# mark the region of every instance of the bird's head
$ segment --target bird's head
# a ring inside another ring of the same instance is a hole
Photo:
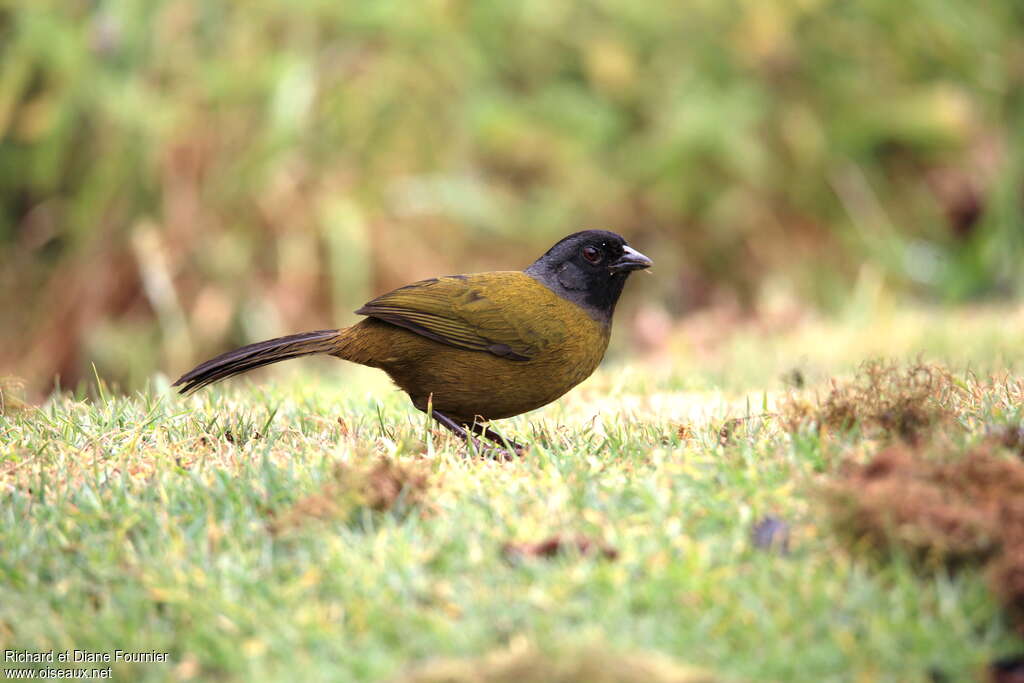
[[[588,230],[569,235],[558,242],[524,271],[559,295],[581,306],[594,318],[606,323],[610,323],[613,312],[626,280],[632,272],[650,267],[653,261],[629,246],[619,234],[602,230]]]

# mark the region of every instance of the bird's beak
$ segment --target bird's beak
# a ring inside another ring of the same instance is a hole
[[[628,246],[623,245],[623,255],[609,265],[611,273],[626,272],[649,268],[653,263],[648,257]]]

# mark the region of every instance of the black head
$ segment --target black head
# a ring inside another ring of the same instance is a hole
[[[615,307],[629,273],[653,265],[650,259],[629,247],[621,236],[612,232],[600,230],[589,230],[572,234],[559,241],[524,272],[549,287],[552,291],[584,308],[593,318],[609,324]]]

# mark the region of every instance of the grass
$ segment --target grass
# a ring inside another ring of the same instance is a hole
[[[237,382],[182,400],[159,378],[136,396],[113,395],[101,382],[96,397],[53,396],[45,405],[0,415],[0,645],[7,649],[168,652],[169,663],[112,664],[118,680],[379,680],[399,675],[421,660],[537,650],[548,657],[589,650],[630,659],[652,651],[728,680],[926,680],[932,671],[958,681],[972,678],[991,660],[1020,650],[1020,642],[979,568],[921,570],[909,554],[865,555],[830,528],[828,509],[815,492],[850,460],[876,453],[886,437],[863,430],[788,429],[773,414],[788,392],[784,380],[796,366],[806,371],[805,401],[827,397],[830,377],[846,377],[885,329],[895,356],[946,362],[957,380],[1014,370],[1011,352],[1024,324],[1004,309],[939,316],[922,311],[846,324],[808,321],[767,336],[740,325],[711,356],[685,347],[687,334],[672,341],[661,361],[612,364],[556,405],[503,423],[504,434],[533,444],[528,456],[510,463],[468,458],[461,443],[429,426],[383,378],[368,371],[318,372],[317,361],[276,369],[253,383]],[[991,427],[1019,422],[1019,410],[990,391],[948,437],[966,449]],[[790,526],[789,552],[755,548],[751,529],[768,515]],[[556,538],[574,539],[549,553],[507,552]]]

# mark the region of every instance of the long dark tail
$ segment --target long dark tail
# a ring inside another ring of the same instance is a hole
[[[248,345],[223,354],[201,364],[179,378],[172,386],[183,385],[179,391],[184,394],[190,393],[214,382],[263,366],[285,360],[318,353],[328,353],[334,349],[340,330],[333,329],[308,332],[268,340]]]

